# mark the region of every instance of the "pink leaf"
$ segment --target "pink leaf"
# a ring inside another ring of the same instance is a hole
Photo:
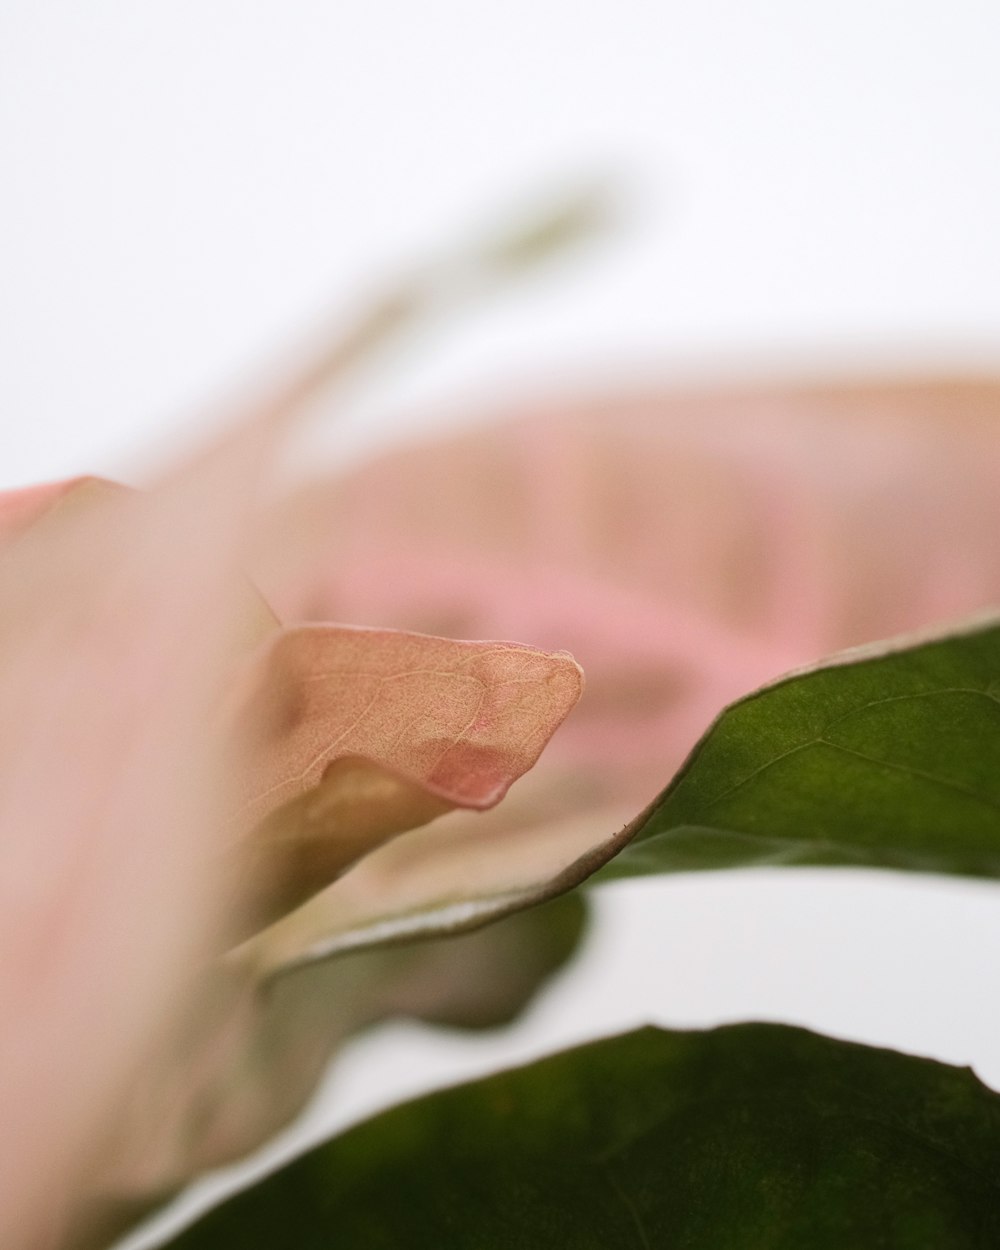
[[[252,691],[236,717],[255,730],[256,742],[248,773],[252,783],[242,803],[241,818],[247,825],[263,821],[250,843],[255,861],[249,873],[258,884],[257,921],[287,910],[329,883],[350,863],[391,837],[456,807],[483,809],[496,805],[516,778],[532,767],[548,740],[576,702],[583,686],[580,669],[568,655],[546,653],[515,644],[461,642],[395,631],[333,626],[286,629],[269,644],[250,679]]]
[[[611,832],[655,795],[721,706],[780,673],[848,645],[900,633],[1000,601],[995,535],[1000,529],[1000,383],[945,379],[693,390],[566,400],[523,410],[508,420],[434,443],[391,451],[353,473],[308,487],[277,510],[256,568],[260,584],[287,618],[333,617],[457,636],[501,636],[571,649],[589,675],[581,705],[525,785],[492,817],[453,814],[378,851],[269,935],[266,963],[456,923],[459,912],[473,921],[543,894],[613,850]]]

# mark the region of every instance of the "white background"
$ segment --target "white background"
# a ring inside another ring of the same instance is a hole
[[[1000,75],[997,70],[1000,11],[991,1],[595,0],[7,0],[0,4],[0,300],[0,487],[89,469],[128,475],[149,447],[195,431],[228,389],[258,375],[319,314],[345,312],[369,283],[454,235],[494,219],[521,195],[595,173],[619,180],[632,216],[614,242],[573,267],[564,265],[395,365],[336,437],[353,446],[411,431],[472,396],[543,380],[729,367],[812,362],[1000,365]],[[833,1033],[966,1062],[1000,1086],[1000,1016],[994,1004],[1000,897],[983,885],[801,871],[684,878],[616,886],[600,895],[601,925],[583,960],[521,1026],[501,1039],[460,1040],[399,1025],[349,1052],[308,1121],[308,1132],[339,1123],[417,1089],[650,1019],[683,1026],[750,1017],[798,1021]]]

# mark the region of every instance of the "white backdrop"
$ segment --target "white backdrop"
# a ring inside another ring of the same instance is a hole
[[[359,290],[396,265],[504,210],[517,195],[595,172],[620,179],[633,214],[618,239],[581,264],[562,267],[396,365],[335,437],[351,447],[412,432],[469,396],[542,379],[677,372],[777,362],[1000,364],[1000,75],[996,72],[1000,10],[991,0],[847,0],[825,5],[786,0],[504,0],[3,0],[0,4],[0,337],[1,487],[90,469],[128,475],[148,444],[195,428],[220,394],[256,373],[319,312],[349,308]],[[986,886],[802,871],[684,878],[612,887],[599,896],[601,923],[584,959],[519,1028],[499,1039],[459,1039],[399,1026],[348,1054],[305,1125],[314,1133],[417,1089],[648,1019],[685,1026],[746,1017],[781,1019],[966,1063],[1000,1086],[1000,1016],[991,998],[1000,939],[1000,896]]]

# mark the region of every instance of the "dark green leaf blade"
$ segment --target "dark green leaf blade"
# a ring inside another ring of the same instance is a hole
[[[850,652],[823,666],[789,676],[731,705],[708,730],[672,783],[637,821],[635,840],[601,874],[599,879],[664,872],[751,865],[816,864],[876,867],[1000,877],[1000,627],[993,619],[949,636]]]
[[[994,1250],[1000,1243],[1000,1099],[966,1070],[834,1040],[782,1025],[740,1025],[702,1033],[672,1033],[651,1029],[595,1043],[474,1084],[435,1094],[382,1115],[315,1150],[219,1208],[172,1243],[174,1250],[294,1250],[430,1248],[437,1250],[636,1250],[804,1250]]]

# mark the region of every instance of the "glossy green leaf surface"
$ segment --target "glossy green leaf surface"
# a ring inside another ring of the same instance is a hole
[[[778,1025],[741,1025],[702,1033],[669,1033],[651,1028],[592,1044],[489,1079],[426,1097],[377,1117],[305,1156],[219,1208],[172,1243],[174,1250],[396,1250],[401,1247],[440,1250],[660,1250],[994,1250],[1000,1243],[1000,1099],[966,1070],[829,1039]]]
[[[702,738],[672,783],[638,820],[635,840],[602,873],[601,878],[746,865],[805,864],[853,865],[1000,877],[1000,629],[994,620],[945,638],[846,653],[828,664],[784,678],[727,708]]]

